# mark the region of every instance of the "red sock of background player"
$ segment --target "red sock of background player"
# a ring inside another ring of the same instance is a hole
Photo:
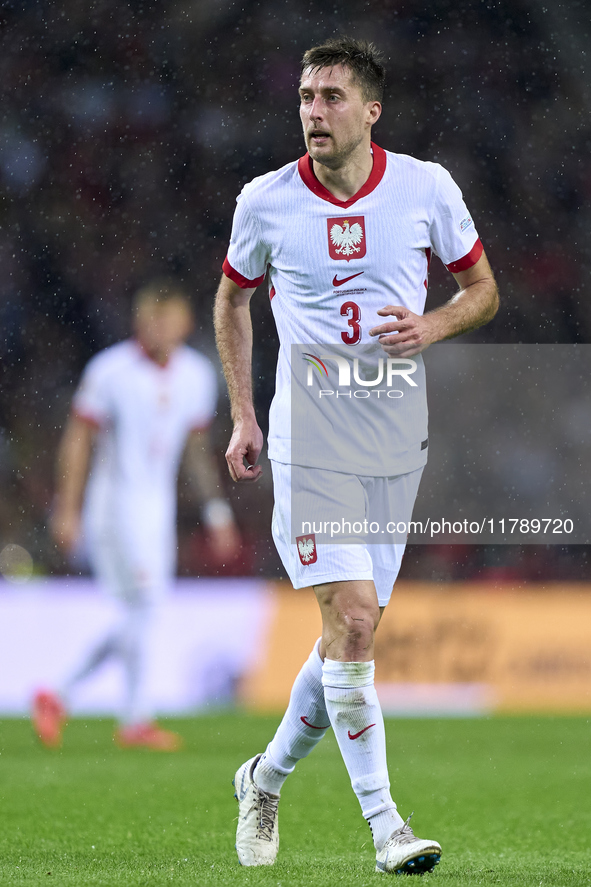
[[[326,659],[323,666],[323,678],[326,706],[353,788],[372,831],[375,847],[380,849],[393,832],[404,823],[391,796],[387,764],[384,721],[374,684],[375,662],[343,662]]]
[[[323,664],[318,651],[319,639],[295,680],[286,712],[273,738],[255,769],[254,780],[258,787],[269,793],[278,795],[286,778],[294,769],[297,761],[307,756],[322,738],[331,724],[326,711],[322,678],[322,668]]]

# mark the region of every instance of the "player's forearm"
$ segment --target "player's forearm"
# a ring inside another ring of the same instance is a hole
[[[217,464],[213,455],[209,435],[206,431],[199,431],[192,434],[189,439],[186,454],[186,468],[191,481],[201,499],[205,502],[220,497],[222,493],[221,479]]]
[[[209,533],[209,543],[221,550],[217,553],[230,555],[239,544],[233,511],[223,494],[222,482],[211,444],[210,436],[207,431],[194,431],[189,438],[186,453],[186,465],[191,483],[201,500],[202,520]]]
[[[467,333],[480,327],[492,320],[498,310],[499,300],[497,287],[493,277],[487,277],[469,284],[456,293],[453,298],[444,305],[425,315],[432,325],[433,342],[455,337]]]
[[[252,381],[252,355],[253,335],[249,304],[251,290],[239,290],[224,279],[219,288],[215,306],[214,319],[217,345],[228,388],[233,419],[235,423],[254,418],[254,407]]]
[[[89,470],[90,460],[94,436],[94,430],[87,424],[73,417],[69,420],[60,443],[58,453],[56,475],[56,505],[61,510],[81,510],[83,498]]]

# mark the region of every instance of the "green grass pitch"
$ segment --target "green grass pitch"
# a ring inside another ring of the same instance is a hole
[[[112,744],[112,723],[105,721],[73,721],[67,728],[63,750],[55,752],[37,746],[27,721],[0,721],[0,886],[13,885],[192,885],[267,885],[275,887],[320,887],[377,885],[387,876],[374,873],[374,857],[369,830],[362,817],[331,733],[285,784],[280,809],[281,850],[275,867],[240,868],[234,850],[236,806],[230,781],[241,762],[264,748],[278,719],[228,713],[170,723],[186,737],[187,750],[174,754],[119,750]],[[419,882],[423,885],[527,885],[549,887],[591,884],[591,718],[501,717],[488,719],[387,720],[390,770],[394,796],[403,815],[416,811],[412,823],[418,835],[439,840],[444,850],[440,867]]]

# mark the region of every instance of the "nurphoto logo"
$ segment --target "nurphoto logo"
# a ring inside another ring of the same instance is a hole
[[[314,386],[315,371],[321,382],[330,381],[329,370],[325,362],[334,362],[338,371],[338,380],[337,385],[339,389],[352,389],[352,382],[361,387],[354,390],[340,390],[321,388],[318,393],[319,398],[332,396],[341,397],[355,397],[359,399],[368,398],[373,394],[379,398],[382,394],[390,398],[397,399],[404,396],[403,390],[393,388],[394,383],[404,383],[413,388],[418,387],[412,376],[417,370],[417,362],[408,358],[379,358],[374,368],[375,375],[373,379],[362,378],[359,358],[350,358],[334,354],[323,354],[318,356],[308,352],[303,352],[302,357],[308,364],[306,385],[310,387]],[[335,367],[331,365],[332,375]],[[384,383],[386,387],[377,388]]]

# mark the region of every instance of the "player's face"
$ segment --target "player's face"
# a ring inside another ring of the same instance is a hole
[[[337,169],[343,166],[359,148],[365,149],[369,144],[371,127],[380,117],[381,104],[375,101],[365,102],[360,86],[352,78],[350,70],[340,65],[330,68],[308,69],[303,73],[300,88],[300,112],[307,149],[313,160],[331,169]]]
[[[190,309],[186,302],[181,299],[172,299],[162,304],[147,301],[140,305],[135,316],[135,331],[138,339],[142,346],[152,358],[163,364],[176,349],[186,340],[192,329],[192,317]]]

